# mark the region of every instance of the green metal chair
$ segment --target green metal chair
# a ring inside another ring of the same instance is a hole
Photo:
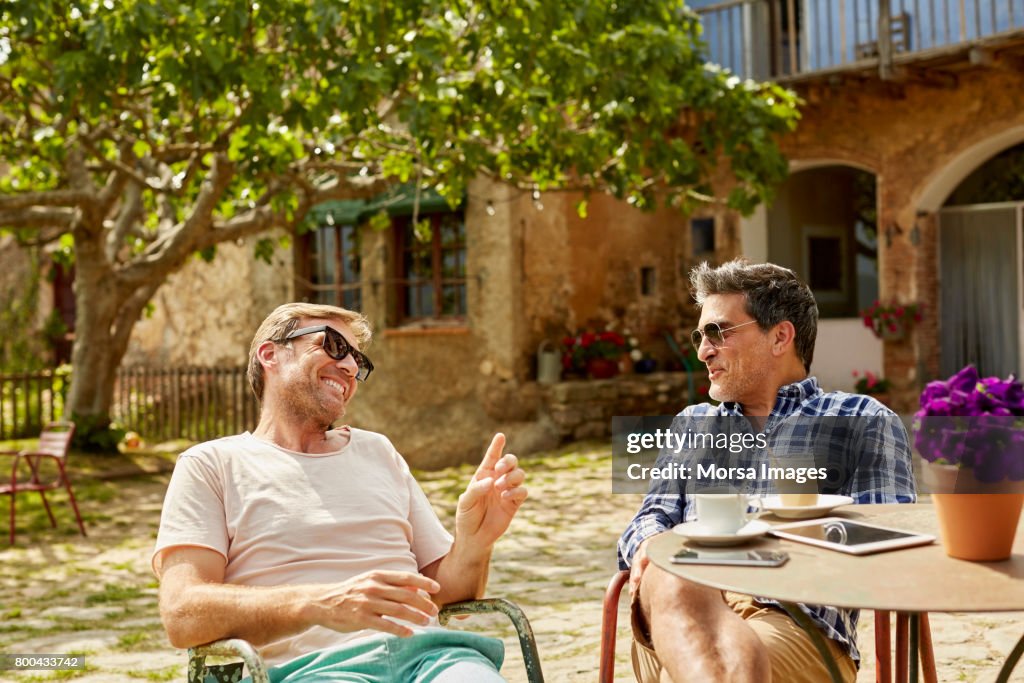
[[[257,650],[247,641],[239,639],[227,639],[189,649],[188,683],[237,683],[245,677],[243,672],[246,668],[253,683],[269,683],[266,667]],[[475,614],[499,612],[509,617],[517,632],[529,683],[540,683],[544,681],[534,634],[528,620],[522,610],[512,602],[502,599],[485,599],[454,603],[446,606],[439,612],[440,625],[445,626],[452,617]],[[234,657],[243,661],[207,666],[205,662],[207,656]]]

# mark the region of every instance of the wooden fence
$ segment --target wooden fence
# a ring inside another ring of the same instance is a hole
[[[0,440],[34,437],[38,436],[44,423],[63,417],[64,401],[71,377],[67,372],[51,370],[6,374],[0,374]]]
[[[253,429],[258,421],[258,405],[248,386],[244,367],[160,367],[135,366],[118,369],[110,417],[125,429],[137,432],[150,442],[179,438],[201,441]],[[62,418],[70,374],[51,370],[0,375],[0,440],[37,436],[45,422]]]

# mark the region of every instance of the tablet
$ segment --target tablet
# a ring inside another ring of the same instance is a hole
[[[770,530],[770,534],[787,539],[857,555],[861,555],[914,546],[929,544],[935,541],[935,536],[879,526],[842,518],[833,517],[775,526]]]

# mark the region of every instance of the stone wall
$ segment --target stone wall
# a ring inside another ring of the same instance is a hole
[[[663,373],[624,375],[604,380],[575,380],[550,385],[542,389],[542,401],[555,426],[560,440],[605,438],[610,435],[612,416],[625,416],[675,415],[688,404],[689,373]],[[693,373],[694,389],[698,402],[706,400],[708,384],[706,373]]]
[[[171,275],[153,297],[151,314],[137,321],[123,365],[140,364],[193,365],[206,366],[246,364],[249,344],[258,325],[274,307],[291,299],[293,288],[290,250],[277,248],[269,265],[253,257],[253,245],[258,236],[241,242],[218,245],[216,257],[208,263],[196,258],[179,271]]]

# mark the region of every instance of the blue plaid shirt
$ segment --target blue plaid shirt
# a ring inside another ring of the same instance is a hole
[[[870,397],[839,392],[824,393],[813,376],[804,380],[780,388],[772,412],[765,421],[764,430],[769,435],[791,417],[878,417],[891,419],[866,420],[864,432],[857,435],[856,448],[859,458],[856,468],[835,493],[851,496],[857,504],[911,503],[917,500],[906,428],[890,409]],[[682,481],[666,479],[658,481],[645,498],[638,512],[618,542],[618,560],[620,569],[628,569],[639,545],[646,539],[681,523],[696,520],[695,500],[686,494]],[[856,629],[859,611],[832,607],[800,604],[801,608],[826,635],[842,644],[857,663],[861,658],[856,643]],[[744,414],[738,404],[727,402],[716,407],[706,403],[684,408],[679,417],[739,417]],[[751,493],[774,494],[770,480],[754,480]],[[731,462],[730,465],[755,466],[754,460],[763,461],[765,454],[762,450],[746,456],[751,462]],[[836,440],[847,440],[839,447],[849,449],[850,434],[835,434]],[[760,605],[779,606],[777,601],[755,598]],[[776,451],[785,451],[784,433],[781,441],[775,441]]]

